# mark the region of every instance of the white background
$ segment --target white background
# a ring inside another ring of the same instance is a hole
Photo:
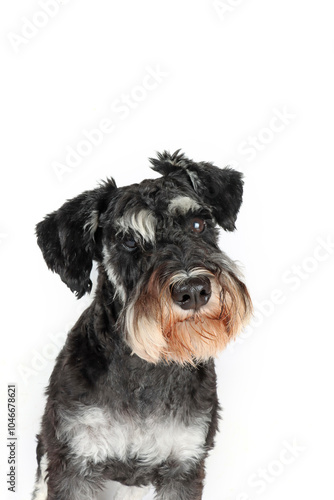
[[[180,149],[196,160],[214,161],[217,166],[233,165],[245,174],[245,196],[235,233],[222,233],[221,246],[232,258],[242,263],[256,310],[253,325],[217,359],[220,400],[224,410],[216,447],[208,460],[204,500],[267,500],[333,498],[333,300],[334,240],[333,217],[333,6],[331,1],[289,0],[228,0],[215,7],[213,0],[66,1],[51,15],[41,14],[41,1],[21,0],[1,4],[1,207],[0,216],[1,312],[0,498],[23,500],[30,498],[35,472],[35,439],[44,405],[43,395],[61,339],[90,299],[85,298],[78,302],[57,276],[48,271],[35,241],[34,226],[47,213],[56,209],[67,199],[96,186],[99,180],[113,175],[120,186],[158,175],[149,169],[147,158],[164,149]],[[6,386],[14,381],[18,387],[17,493],[7,492]],[[61,176],[55,174],[54,162],[65,163],[66,153],[85,139],[83,130],[92,131],[106,118],[113,122],[113,132],[103,135],[102,142]],[[120,112],[119,103],[130,95],[130,104]],[[161,74],[155,81],[147,76],[153,69]],[[273,118],[283,113],[284,121]],[[44,27],[31,27],[31,21]],[[255,138],[257,146],[248,146]]]

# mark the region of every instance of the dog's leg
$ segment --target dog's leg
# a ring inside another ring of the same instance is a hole
[[[58,480],[50,475],[48,485],[48,495],[46,500],[95,500],[100,489],[100,485],[96,485],[94,481],[91,482],[90,480],[82,476],[70,477],[64,474]]]
[[[172,467],[164,470],[160,472],[159,476],[154,485],[156,489],[156,500],[201,500],[202,498],[204,474],[204,459],[191,472],[185,473],[181,471],[176,475]]]
[[[48,462],[43,443],[40,435],[37,435],[37,440],[38,440],[36,452],[38,467],[36,477],[35,485],[32,497],[32,500],[46,500],[48,492],[46,479]]]
[[[119,484],[114,497],[114,500],[140,500],[148,493],[149,489],[149,487],[133,487],[125,486],[121,484]]]
[[[39,463],[37,472],[37,476],[34,490],[32,500],[47,500],[48,496],[48,490],[46,478],[47,461],[46,454],[39,458]]]
[[[68,469],[62,466],[60,462],[56,466],[48,460],[47,453],[40,457],[35,488],[33,493],[32,500],[95,500],[97,494],[103,486],[103,482],[98,474],[92,472],[80,473],[80,470],[72,468]]]

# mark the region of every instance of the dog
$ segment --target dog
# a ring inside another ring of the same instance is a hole
[[[118,189],[112,178],[68,201],[58,210],[48,215],[36,227],[37,241],[48,267],[80,298],[93,289],[90,275],[93,261],[97,261],[98,277],[94,299],[69,333],[65,345],[58,356],[46,393],[47,401],[37,445],[38,468],[32,500],[92,500],[109,479],[115,481],[119,488],[114,498],[120,500],[141,499],[153,485],[157,500],[200,500],[202,496],[205,460],[214,443],[220,408],[217,396],[214,359],[247,323],[252,313],[252,302],[238,267],[218,246],[219,227],[233,232],[243,195],[242,174],[228,167],[221,169],[208,162],[194,162],[178,150],[173,155],[165,151],[150,161],[151,167],[162,176]]]

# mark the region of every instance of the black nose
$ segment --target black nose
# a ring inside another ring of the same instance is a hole
[[[211,287],[210,280],[206,277],[198,277],[194,278],[190,278],[180,283],[176,283],[171,290],[171,295],[174,302],[183,309],[186,310],[193,309],[197,310],[208,302],[211,296]]]

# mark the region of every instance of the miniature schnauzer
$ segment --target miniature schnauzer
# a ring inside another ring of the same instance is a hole
[[[93,259],[98,263],[98,279],[94,299],[70,332],[49,381],[46,407],[37,446],[38,469],[33,500],[93,500],[109,479],[119,483],[115,498],[121,500],[142,498],[153,484],[158,500],[200,500],[202,495],[205,459],[213,446],[219,415],[214,358],[248,321],[252,311],[251,300],[236,264],[218,248],[218,225],[228,231],[234,230],[243,192],[242,174],[229,168],[221,169],[207,162],[196,163],[177,151],[173,155],[165,152],[150,160],[154,170],[163,176],[119,189],[111,178],[95,189],[86,192],[67,202],[37,225],[38,242],[47,264],[79,298],[92,290],[90,276]]]

